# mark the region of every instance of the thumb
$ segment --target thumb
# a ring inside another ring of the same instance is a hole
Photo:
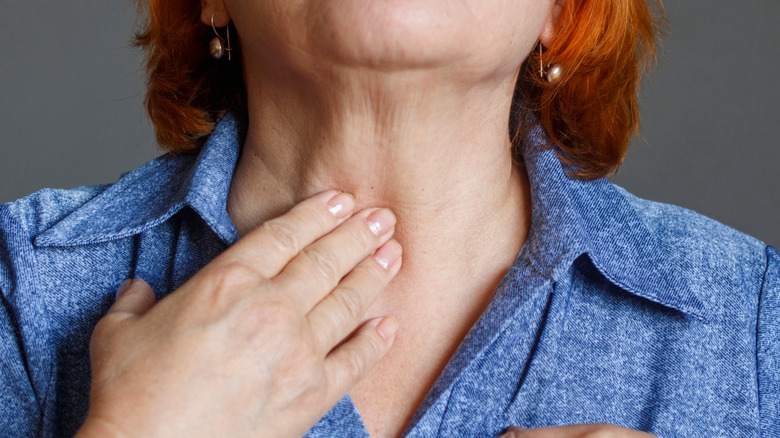
[[[149,284],[139,278],[126,280],[120,287],[117,292],[116,302],[109,309],[107,314],[118,313],[129,313],[139,317],[144,314],[156,304],[156,298]]]
[[[498,438],[519,438],[523,436],[526,436],[524,432],[529,430],[518,426],[511,426],[506,429],[503,434]]]

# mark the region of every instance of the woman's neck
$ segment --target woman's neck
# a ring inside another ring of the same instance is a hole
[[[249,85],[249,128],[228,198],[228,212],[242,235],[271,217],[282,214],[296,203],[317,192],[333,188],[353,193],[360,208],[376,206],[390,207],[397,215],[396,238],[404,248],[404,267],[397,278],[428,276],[432,273],[496,277],[497,272],[484,272],[482,261],[500,264],[501,276],[518,252],[530,225],[530,200],[525,173],[513,166],[507,126],[514,79],[486,81],[467,87],[457,85],[464,82],[442,80],[442,72],[348,72],[331,72],[331,77],[303,77],[290,74],[266,75]]]

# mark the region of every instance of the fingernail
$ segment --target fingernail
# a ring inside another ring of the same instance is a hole
[[[341,219],[351,214],[355,207],[355,198],[349,193],[339,193],[330,199],[327,204],[327,207],[330,213],[335,217]]]
[[[387,270],[393,267],[395,263],[400,257],[402,253],[402,249],[399,243],[394,240],[390,240],[379,248],[374,254],[374,257],[378,264]]]
[[[118,299],[122,297],[129,289],[132,284],[133,280],[131,279],[126,279],[120,286],[117,291],[116,295],[116,299]]]
[[[388,209],[383,208],[375,211],[370,214],[367,219],[369,228],[374,235],[381,236],[396,224],[396,216]]]
[[[376,329],[377,331],[383,339],[388,340],[392,338],[395,334],[398,328],[397,323],[394,317],[385,317],[379,324]]]

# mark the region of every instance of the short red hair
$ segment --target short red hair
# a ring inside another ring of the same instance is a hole
[[[565,0],[554,39],[541,57],[535,50],[522,66],[517,82],[513,113],[509,126],[516,142],[529,127],[528,110],[533,114],[560,150],[560,159],[575,167],[575,176],[585,179],[599,178],[615,171],[623,160],[629,143],[640,127],[637,94],[640,80],[645,68],[654,57],[662,10],[659,0],[652,9],[644,0]],[[238,38],[232,39],[234,62],[213,62],[206,49],[214,33],[200,22],[200,2],[196,0],[180,1],[138,0],[146,12],[143,30],[136,36],[136,44],[144,49],[146,56],[147,83],[146,106],[160,146],[171,153],[195,152],[199,149],[225,111],[245,109],[246,97],[241,68]],[[538,74],[542,57],[545,64],[556,63],[563,67],[563,78],[555,84],[546,83]]]

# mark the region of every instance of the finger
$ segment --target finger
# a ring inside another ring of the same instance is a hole
[[[504,432],[499,438],[519,438],[523,436],[522,434],[525,429],[517,426],[512,426],[507,428]]]
[[[396,220],[394,214],[388,209],[362,210],[333,231],[306,248],[289,263],[276,279],[281,289],[287,291],[295,301],[299,303],[307,313],[321,300],[332,291],[346,274],[381,245],[391,238]]]
[[[154,306],[156,302],[156,298],[150,286],[143,279],[138,278],[126,280],[122,285],[117,292],[117,297],[115,302],[108,311],[107,314],[122,313],[128,313],[137,316],[141,316]]]
[[[368,308],[377,296],[387,285],[400,269],[402,250],[400,244],[394,240],[390,240],[377,250],[374,255],[363,260],[354,270],[349,273],[333,291],[314,307],[307,317],[312,332],[317,338],[317,344],[322,351],[329,351],[355,330]]]
[[[335,402],[341,398],[387,354],[395,339],[395,334],[397,330],[397,321],[392,317],[373,319],[362,326],[352,338],[329,354],[324,363],[329,399]]]
[[[355,199],[351,194],[330,190],[302,201],[285,214],[267,221],[241,239],[217,259],[217,263],[228,263],[235,262],[252,267],[261,276],[268,278],[276,276],[293,257],[310,244],[335,228],[353,213],[355,206]]]

